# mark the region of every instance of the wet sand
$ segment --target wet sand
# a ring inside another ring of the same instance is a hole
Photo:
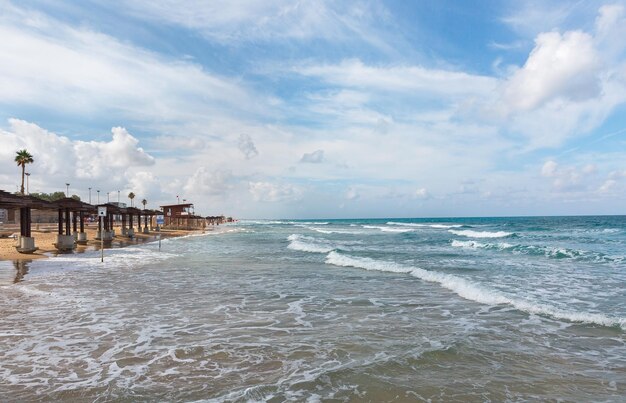
[[[36,252],[28,254],[20,253],[14,248],[17,243],[17,239],[11,238],[0,238],[0,261],[5,260],[11,260],[15,261],[39,259],[51,257],[60,254],[55,247],[57,231],[53,230],[38,230],[32,229],[32,235],[35,239],[35,246],[39,248]],[[201,230],[192,231],[190,230],[161,230],[160,232],[152,231],[148,234],[136,234],[132,239],[127,236],[121,236],[121,227],[115,227],[116,235],[112,241],[104,244],[104,248],[118,248],[157,240],[158,233],[162,239],[183,236],[195,233],[205,232]],[[72,253],[80,253],[90,250],[99,250],[101,246],[101,242],[94,239],[96,234],[96,225],[86,226],[85,231],[88,240],[86,245],[77,245]],[[214,229],[208,226],[205,231],[210,231]]]

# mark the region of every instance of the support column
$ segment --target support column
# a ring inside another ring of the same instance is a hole
[[[80,231],[77,236],[77,243],[80,244],[85,244],[87,243],[87,239],[86,234],[84,231],[84,212],[80,211],[79,215],[80,225]]]
[[[38,249],[35,245],[34,238],[31,237],[31,211],[30,207],[23,207],[19,209],[20,221],[20,236],[18,240],[18,244],[15,246],[17,251],[21,253],[33,253]]]
[[[132,238],[134,236],[133,219],[133,215],[131,212],[129,215],[129,221],[128,236]]]
[[[61,207],[58,211],[59,224],[58,227],[57,241],[55,244],[56,249],[63,252],[70,251],[74,249],[75,243],[74,245],[75,240],[73,235],[71,235],[71,227],[70,212],[69,208],[65,208],[65,213]],[[63,226],[63,221],[65,221],[65,232]]]
[[[124,236],[127,235],[126,220],[126,214],[121,214],[121,218],[122,224],[121,234]]]
[[[63,235],[63,211],[60,207],[58,211],[58,233],[59,235]]]
[[[76,240],[78,236],[77,221],[77,214],[74,210],[74,212],[72,212],[72,220],[73,232],[73,236],[74,236]]]

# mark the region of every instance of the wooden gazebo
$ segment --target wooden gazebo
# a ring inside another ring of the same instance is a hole
[[[39,249],[35,246],[34,239],[31,235],[31,209],[36,209],[49,210],[56,209],[55,205],[49,202],[32,196],[22,195],[16,195],[0,190],[0,208],[13,209],[19,209],[20,213],[20,236],[16,248],[19,253],[32,253]]]
[[[66,251],[73,250],[76,243],[86,244],[87,240],[84,230],[84,217],[85,213],[92,214],[96,212],[96,207],[76,199],[67,197],[51,203],[58,209],[58,229],[57,242],[54,246],[60,251]],[[80,233],[78,230],[78,221],[80,221]]]

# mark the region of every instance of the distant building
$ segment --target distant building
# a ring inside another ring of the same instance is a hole
[[[184,204],[179,204],[160,206],[167,222],[167,218],[184,217],[192,215],[194,209],[194,205],[189,203]]]

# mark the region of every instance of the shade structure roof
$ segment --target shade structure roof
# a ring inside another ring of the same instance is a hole
[[[104,203],[106,204],[101,204],[95,207],[106,207],[107,211],[107,214],[126,214],[128,209],[127,208],[119,207],[118,205],[109,203]]]
[[[57,207],[54,203],[28,195],[17,195],[1,190],[0,191],[0,208],[22,208],[26,207],[36,209],[51,209],[49,210],[57,209]]]
[[[149,215],[160,215],[164,213],[158,210],[146,209],[144,209],[143,211],[142,209],[142,214]]]
[[[77,200],[73,198],[69,198],[65,197],[67,198],[60,199],[51,203],[57,206],[57,208],[68,208],[73,211],[91,212],[95,213],[96,209],[96,206]]]
[[[127,207],[125,213],[137,215],[140,214],[145,214],[141,212],[143,211],[139,209],[134,207]]]

